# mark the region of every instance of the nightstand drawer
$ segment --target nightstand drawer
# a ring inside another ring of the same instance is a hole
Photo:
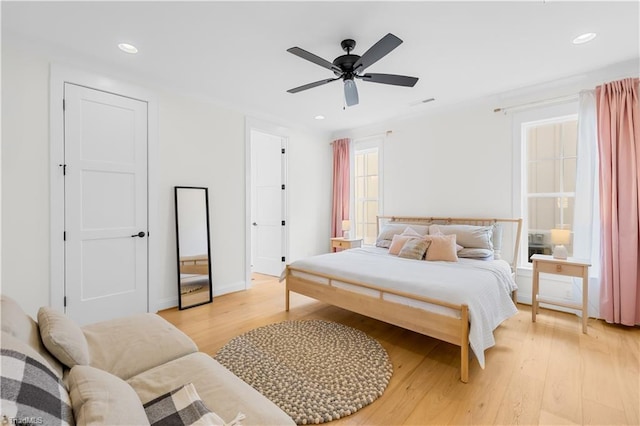
[[[554,274],[577,277],[582,277],[585,269],[584,266],[578,265],[563,264],[555,263],[541,262],[537,262],[537,268],[538,272]]]
[[[335,248],[341,248],[346,249],[351,247],[351,243],[347,241],[334,241],[336,240],[332,241],[332,247]]]
[[[344,250],[354,248],[361,247],[363,240],[361,239],[348,239],[336,237],[331,239],[331,245],[332,249],[340,249]]]

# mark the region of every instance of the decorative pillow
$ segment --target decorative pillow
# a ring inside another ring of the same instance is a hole
[[[398,255],[401,250],[407,241],[412,240],[410,239],[414,239],[418,238],[414,236],[394,235],[391,244],[389,248],[389,254],[394,255]]]
[[[424,237],[431,242],[427,250],[425,257],[427,261],[444,261],[457,262],[458,258],[456,252],[456,238],[455,234],[450,235],[431,235]]]
[[[69,395],[62,381],[51,371],[49,367],[30,357],[17,351],[2,349],[0,353],[1,359],[0,365],[2,374],[0,381],[2,390],[1,397],[1,407],[3,419],[21,420],[26,419],[37,419],[38,423],[49,425],[73,425],[74,421]]]
[[[68,378],[70,396],[77,425],[92,424],[119,425],[148,425],[149,422],[139,397],[131,386],[121,379],[103,370],[88,366],[76,365],[70,371]]]
[[[196,424],[201,425],[208,425],[225,426],[225,422],[216,414],[210,411],[204,404],[197,393],[195,388],[191,382],[183,386],[146,403],[144,406],[149,422],[155,426],[163,426],[192,425]],[[239,420],[243,419],[245,415],[239,414],[230,424],[239,424]]]
[[[425,238],[413,238],[406,242],[398,254],[398,257],[412,259],[420,260],[424,258],[426,252],[431,242]]]
[[[490,250],[485,249],[473,248],[463,248],[457,252],[458,258],[467,258],[485,260],[492,260],[494,257],[494,252]]]
[[[423,237],[424,235],[419,233],[409,226],[405,228],[401,235],[404,236]]]
[[[401,223],[390,223],[384,225],[381,229],[376,241],[376,247],[389,248],[391,244],[394,235],[399,235],[405,232],[409,228],[420,236],[428,235],[429,231],[429,227],[425,225],[417,225],[413,224]]]
[[[41,338],[46,348],[62,363],[71,368],[76,365],[88,365],[90,362],[90,358],[88,346],[86,339],[80,327],[63,314],[53,309],[46,307],[41,307],[38,312],[38,320]]]
[[[446,235],[455,234],[456,236],[456,242],[466,248],[482,248],[490,250],[493,250],[492,236],[493,234],[493,226],[458,225],[431,225],[429,231],[431,235],[441,233]]]

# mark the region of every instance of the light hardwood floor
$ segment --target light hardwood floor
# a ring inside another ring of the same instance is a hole
[[[284,312],[284,285],[274,278],[256,275],[251,290],[216,297],[212,304],[181,311],[174,309],[162,311],[161,315],[193,338],[202,351],[213,355],[231,338],[259,326],[290,319],[323,319],[339,322],[361,330],[378,340],[387,350],[394,367],[394,374],[383,396],[370,405],[352,415],[330,424],[360,425],[493,424],[514,425],[559,424],[640,425],[640,328],[613,327],[600,320],[589,319],[587,335],[582,334],[580,317],[541,308],[536,324],[532,323],[530,306],[519,305],[519,313],[495,330],[496,346],[486,351],[486,367],[483,371],[474,358],[470,364],[469,384],[459,382],[459,348],[449,344],[292,293],[290,312]]]

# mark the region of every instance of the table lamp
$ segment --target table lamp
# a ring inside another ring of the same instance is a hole
[[[350,220],[343,220],[342,223],[343,238],[348,239],[350,235],[349,236],[350,226]]]
[[[570,230],[564,229],[551,229],[551,241],[553,245],[554,243],[553,257],[557,259],[567,259],[568,255],[568,252],[564,244],[570,244]]]

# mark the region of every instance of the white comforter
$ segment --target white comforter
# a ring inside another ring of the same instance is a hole
[[[507,262],[500,260],[488,261],[461,259],[457,262],[441,262],[410,260],[389,255],[387,250],[373,247],[352,249],[336,253],[325,254],[303,259],[293,262],[291,266],[313,272],[335,275],[348,279],[368,283],[387,289],[394,289],[457,304],[467,304],[469,308],[470,326],[469,340],[471,348],[483,369],[485,364],[484,350],[495,344],[493,330],[506,319],[516,314],[517,310],[511,298],[511,292],[518,288],[511,276],[510,268]]]

